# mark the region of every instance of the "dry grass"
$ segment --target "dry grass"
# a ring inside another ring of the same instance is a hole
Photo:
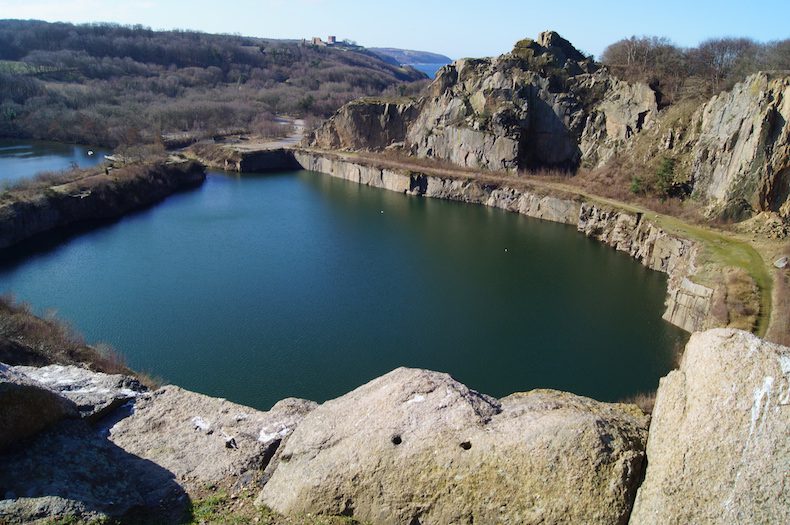
[[[84,169],[66,169],[58,171],[52,171],[42,172],[33,177],[18,180],[4,186],[4,191],[8,192],[32,190],[39,189],[72,182],[97,173],[97,168],[86,168]]]
[[[0,361],[10,365],[30,365],[41,366],[49,364],[86,365],[92,370],[113,374],[117,373],[130,375],[134,373],[127,367],[123,357],[112,347],[106,344],[88,345],[82,336],[64,321],[59,319],[51,312],[44,318],[36,316],[27,304],[17,302],[12,296],[0,296]]]
[[[621,403],[637,405],[645,414],[652,414],[655,405],[656,395],[656,391],[639,393],[627,397],[620,401]]]
[[[246,488],[235,490],[231,487],[222,487],[212,486],[191,495],[192,501],[185,523],[194,524],[225,524],[229,525],[238,524],[258,523],[262,525],[357,525],[361,523],[351,517],[326,515],[314,515],[310,514],[290,516],[284,516],[264,506],[259,508],[255,506],[254,502],[257,492]]]

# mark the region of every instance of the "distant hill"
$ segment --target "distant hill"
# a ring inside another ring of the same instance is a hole
[[[404,84],[426,78],[414,68],[400,65],[360,47],[343,44],[327,46],[299,40],[280,40],[184,31],[154,31],[147,27],[110,24],[74,24],[0,19],[0,136],[43,139],[111,146],[156,141],[161,133],[185,132],[206,136],[230,130],[250,131],[264,134],[278,131],[272,116],[283,113],[305,117],[325,117],[353,98],[381,95],[391,89],[405,90]]]
[[[444,65],[452,62],[452,59],[444,55],[423,51],[407,50],[392,48],[368,48],[368,50],[384,58],[388,58],[395,63],[401,65],[428,64],[440,64]]]

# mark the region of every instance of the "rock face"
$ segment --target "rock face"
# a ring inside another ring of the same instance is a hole
[[[125,451],[155,463],[175,474],[181,483],[189,487],[195,484],[219,481],[233,476],[241,485],[251,482],[264,468],[284,438],[288,436],[305,415],[315,407],[315,403],[303,400],[287,399],[279,402],[269,412],[262,412],[217,398],[213,398],[174,387],[168,386],[141,397],[136,401],[133,414],[110,429],[110,440]]]
[[[630,523],[790,523],[790,488],[787,477],[790,457],[790,348],[765,342],[748,333],[729,329],[718,329],[693,335],[683,356],[680,368],[661,380],[651,423],[647,452],[649,464],[644,482],[639,490]]]
[[[153,204],[178,191],[199,186],[205,179],[205,170],[198,164],[193,162],[163,163],[132,165],[114,170],[111,176],[100,173],[55,186],[31,190],[9,190],[0,204],[0,248],[11,246],[35,235],[81,222],[117,218],[131,211]]]
[[[88,521],[108,517],[138,517],[142,523],[180,523],[189,500],[187,496],[209,484],[235,490],[260,480],[275,451],[316,403],[295,399],[280,400],[268,413],[169,386],[153,392],[137,393],[132,402],[116,409],[96,426],[86,418],[75,418],[62,422],[33,438],[25,448],[18,447],[0,456],[0,522],[27,523],[36,519],[72,516]],[[72,372],[47,368],[29,373],[49,380],[54,385],[64,388],[64,395],[76,396],[66,385],[85,385],[87,389],[106,389],[105,398],[114,395],[113,375]],[[19,432],[25,429],[25,421],[2,419],[1,433],[9,429]],[[75,405],[47,390],[48,394],[71,408],[71,415],[76,415]],[[29,411],[36,408],[36,398],[27,389]],[[0,401],[0,415],[9,405],[4,395]]]
[[[314,410],[302,421],[281,452],[279,464],[257,501],[285,513],[318,513],[343,514],[376,524],[417,523],[626,523],[632,497],[641,474],[647,419],[635,406],[606,404],[560,392],[542,391],[511,395],[499,401],[466,388],[445,374],[400,368]]]
[[[518,42],[512,52],[493,59],[463,59],[443,68],[418,102],[402,105],[357,101],[344,107],[313,135],[311,145],[327,149],[345,148],[378,150],[402,141],[405,150],[416,156],[444,160],[466,168],[500,170],[547,166],[574,169],[582,163],[597,164],[605,160],[633,134],[653,124],[657,111],[656,95],[647,85],[631,85],[616,79],[554,32],[544,32],[535,40],[528,39]]]
[[[55,391],[75,404],[81,416],[96,421],[113,410],[144,392],[146,388],[135,378],[118,374],[108,374],[92,371],[75,366],[51,365],[43,367],[17,366],[14,370],[25,375]]]
[[[4,364],[0,363],[0,450],[30,437],[64,418],[77,416],[77,410],[74,404],[63,398],[42,384]]]
[[[701,107],[693,118],[693,127],[700,130],[692,149],[692,172],[694,192],[700,198],[708,202],[710,215],[739,220],[751,216],[756,210],[777,212],[786,219],[790,218],[790,87],[790,76],[786,75],[775,77],[768,73],[757,73],[734,87],[732,91],[720,94]]]
[[[346,104],[323,126],[314,131],[307,139],[317,147],[329,149],[380,150],[391,144],[404,141],[408,123],[417,115],[417,107],[415,101],[408,99],[390,101],[375,99],[359,99]]]

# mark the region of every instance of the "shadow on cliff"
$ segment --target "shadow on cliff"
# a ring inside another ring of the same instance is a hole
[[[148,213],[154,208],[161,205],[163,201],[159,201],[131,211],[118,218],[94,219],[56,228],[39,234],[6,248],[0,248],[0,271],[10,270],[37,257],[46,255],[75,239],[87,234],[101,231],[112,227],[128,217],[143,216]],[[188,188],[180,191],[164,200],[200,190],[200,188]]]
[[[129,453],[105,438],[106,432],[81,420],[68,420],[41,434],[29,442],[0,454],[0,496],[6,499],[0,502],[0,523],[5,519],[22,522],[43,517],[55,517],[62,519],[70,516],[89,519],[97,513],[107,514],[123,523],[185,523],[190,521],[190,499],[181,486],[176,483],[173,473],[150,461]],[[15,498],[38,498],[33,500]]]
[[[522,133],[519,148],[519,169],[532,170],[542,168],[558,169],[573,172],[579,167],[582,155],[578,139],[573,132],[555,112],[553,107],[534,93],[532,93],[529,102],[529,127],[526,133]]]

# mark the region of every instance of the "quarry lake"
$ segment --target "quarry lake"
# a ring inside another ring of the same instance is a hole
[[[108,224],[44,237],[1,253],[0,289],[32,305],[38,314],[53,310],[93,342],[108,342],[125,355],[130,366],[189,389],[264,409],[291,395],[321,401],[338,396],[400,365],[446,371],[471,387],[495,396],[537,388],[561,389],[607,401],[656,388],[659,378],[671,369],[675,349],[687,339],[684,333],[661,319],[667,276],[647,269],[625,255],[589,239],[568,227],[480,206],[420,198],[365,187],[312,172],[235,176],[211,172],[202,188],[173,196],[156,206]],[[7,157],[0,157],[0,171],[9,170]]]

